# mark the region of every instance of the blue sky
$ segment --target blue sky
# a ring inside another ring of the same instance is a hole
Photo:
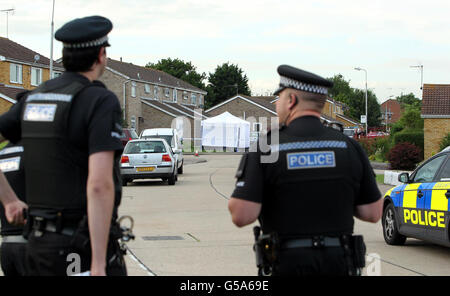
[[[424,83],[450,83],[450,20],[448,16],[450,2],[434,0],[427,1],[343,0],[306,1],[302,0],[217,1],[185,0],[146,1],[138,0],[81,0],[77,1],[55,0],[55,30],[73,18],[98,14],[110,18],[115,26],[110,35],[111,47],[108,52],[109,57],[140,65],[170,57],[191,61],[200,72],[213,72],[217,65],[227,62],[238,64],[246,74],[253,94],[268,94],[276,88],[279,79],[275,69],[279,64],[289,64],[328,78],[340,72],[356,88],[364,88],[364,72],[354,71],[355,66],[365,68],[368,73],[368,87],[375,92],[380,103],[393,96],[412,92],[420,98],[420,71],[409,66],[424,64]],[[52,0],[0,0],[0,9],[15,8],[15,14],[9,16],[9,38],[49,57],[50,53],[50,26]],[[6,16],[4,12],[0,16],[0,36],[6,36]],[[61,43],[54,41],[54,59],[61,57]]]

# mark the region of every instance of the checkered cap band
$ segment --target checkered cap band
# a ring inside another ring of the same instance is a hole
[[[94,47],[99,46],[107,42],[108,42],[108,36],[104,36],[104,37],[94,40],[86,42],[80,43],[65,43],[62,45],[66,48],[83,48]]]
[[[320,94],[324,95],[328,95],[328,88],[326,87],[309,84],[297,81],[287,77],[281,76],[280,77],[280,86],[282,86],[288,88],[292,88],[303,91],[308,92]]]

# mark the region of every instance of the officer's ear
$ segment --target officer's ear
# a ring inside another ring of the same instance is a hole
[[[98,54],[97,58],[97,62],[101,64],[102,63],[103,63],[106,58],[106,47],[101,47]]]
[[[290,101],[291,105],[292,104],[289,109],[292,109],[297,105],[298,101],[298,97],[294,94],[291,93],[289,97]]]

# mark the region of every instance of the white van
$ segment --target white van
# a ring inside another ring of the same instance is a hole
[[[140,139],[151,138],[161,138],[165,139],[172,149],[174,154],[177,161],[178,174],[183,174],[183,166],[184,162],[182,146],[182,139],[179,137],[176,129],[166,128],[155,128],[151,129],[146,129],[142,131],[139,137]]]

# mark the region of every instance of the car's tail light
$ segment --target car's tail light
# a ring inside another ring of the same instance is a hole
[[[133,139],[130,137],[129,140],[130,141]]]
[[[122,156],[121,161],[121,163],[129,163],[129,157],[127,156]]]
[[[165,162],[171,162],[171,158],[169,154],[165,154],[163,155],[162,156],[162,161]]]

